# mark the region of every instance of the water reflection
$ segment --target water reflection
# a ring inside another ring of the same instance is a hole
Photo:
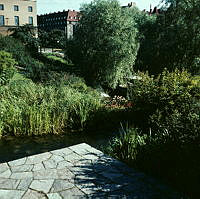
[[[91,133],[87,134],[83,133],[68,133],[65,135],[50,135],[35,137],[8,137],[0,139],[0,163],[6,162],[9,161],[36,154],[53,150],[61,148],[67,147],[84,142],[92,146],[101,150],[102,148],[108,144],[110,139],[114,136],[116,135],[116,133],[94,132],[96,133]]]

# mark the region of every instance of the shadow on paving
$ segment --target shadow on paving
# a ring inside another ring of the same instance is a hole
[[[76,145],[66,148],[50,151],[49,152],[27,157],[6,163],[0,164],[0,199],[24,199],[45,198],[50,199],[54,198],[59,199],[92,198],[111,198],[150,199],[184,199],[184,197],[159,181],[142,173],[128,167],[127,165],[104,154],[100,151],[83,142],[82,144]]]
[[[92,153],[83,156],[84,158],[79,161],[75,163],[73,167],[69,167],[69,170],[75,174],[75,178],[73,179],[74,185],[88,196],[86,198],[114,198],[147,199],[185,199],[186,197],[176,192],[170,188],[164,185],[160,182],[151,177],[147,176],[144,174],[128,167],[123,163],[119,161],[102,154],[97,155]],[[79,197],[84,198],[81,194]]]

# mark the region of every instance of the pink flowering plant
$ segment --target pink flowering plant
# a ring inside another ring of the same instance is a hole
[[[106,102],[106,106],[114,108],[127,108],[132,106],[132,103],[128,101],[125,97],[121,96],[119,96],[115,95],[114,97],[110,99]]]

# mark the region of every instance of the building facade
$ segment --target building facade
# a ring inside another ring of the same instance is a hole
[[[28,24],[32,25],[36,27],[37,25],[37,13],[36,0],[0,0],[0,33],[4,35],[5,35],[9,34],[8,29],[11,28]]]
[[[41,15],[40,14],[37,18],[38,24],[38,29],[41,30],[48,32],[49,32],[56,29],[65,31],[67,38],[69,38],[73,37],[74,28],[80,19],[81,15],[79,14],[81,13],[74,10],[66,10],[68,11],[63,10],[62,12],[57,12]]]

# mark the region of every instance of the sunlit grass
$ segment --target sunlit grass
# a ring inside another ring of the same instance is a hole
[[[52,84],[48,85],[36,84],[20,75],[17,73],[7,86],[2,86],[0,89],[0,99],[1,97],[0,108],[1,112],[0,117],[0,135],[12,134],[17,135],[38,135],[51,133],[55,134],[62,133],[66,128],[79,130],[84,128],[85,123],[90,117],[91,113],[97,111],[101,106],[100,98],[98,96],[94,91],[82,93],[76,89],[62,83],[56,85]]]

